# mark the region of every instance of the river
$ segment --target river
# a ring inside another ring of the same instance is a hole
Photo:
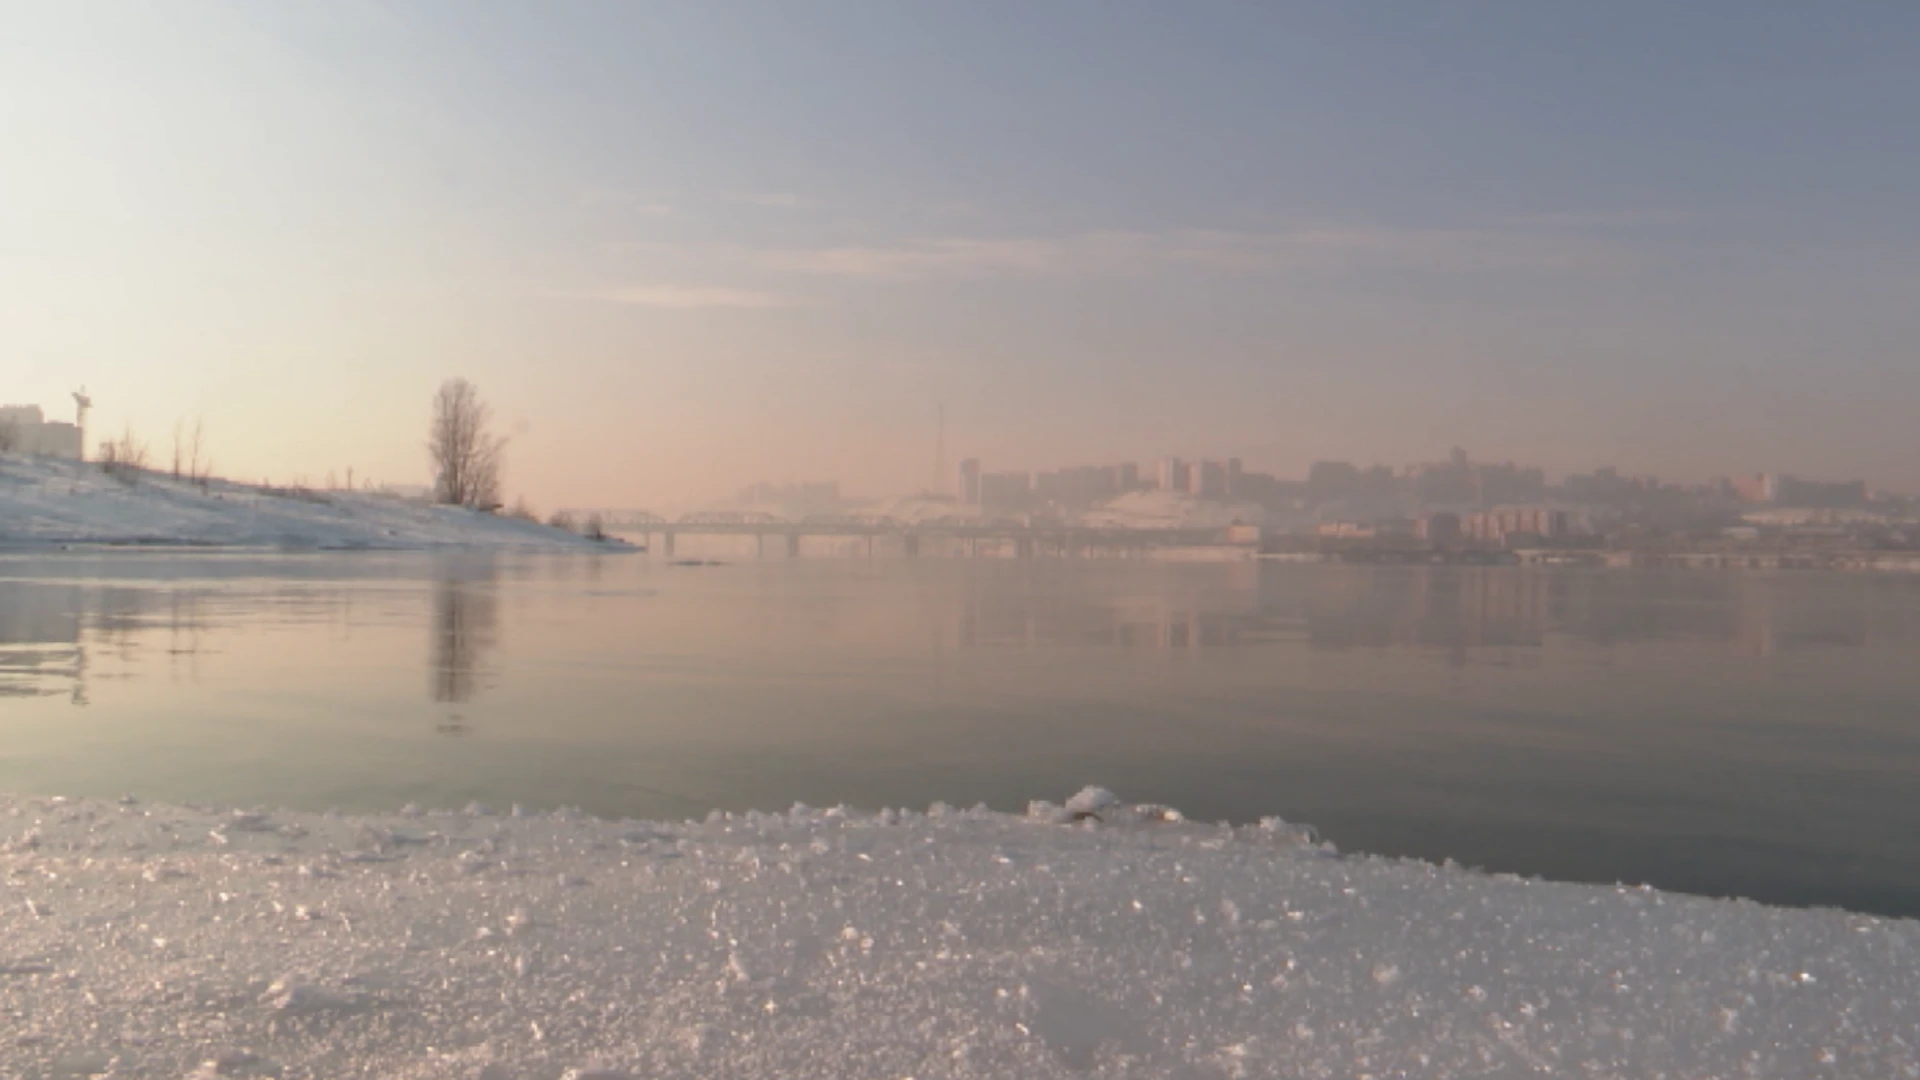
[[[0,790],[310,809],[389,810],[402,806],[579,807],[598,815],[685,818],[714,810],[839,804],[925,808],[932,801],[1013,809],[1096,783],[1206,819],[1308,821],[1344,850],[1457,861],[1494,870],[1920,916],[1920,594],[1920,577],[1857,574],[1171,563],[1151,560],[752,558],[696,568],[638,555],[305,554],[102,551],[0,554]]]

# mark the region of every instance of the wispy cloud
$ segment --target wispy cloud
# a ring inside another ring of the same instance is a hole
[[[1726,219],[1746,213],[1740,209],[1725,207],[1702,208],[1655,207],[1611,210],[1578,210],[1546,211],[1509,215],[1499,219],[1501,225],[1521,229],[1595,231],[1645,227],[1652,228],[1694,224]]]
[[[747,256],[756,267],[777,272],[888,279],[911,279],[1003,276],[1075,276],[1139,274],[1180,267],[1246,272],[1380,267],[1443,270],[1567,270],[1619,266],[1626,258],[1622,250],[1574,231],[1526,227],[1419,229],[1368,227],[1319,227],[1273,232],[1179,230],[1162,232],[1106,231],[1055,237],[931,237],[894,244],[758,251]]]
[[[636,285],[591,290],[573,295],[620,305],[675,309],[723,308],[739,309],[764,309],[796,306],[793,298],[782,294],[759,290],[706,286]]]
[[[782,208],[795,208],[804,204],[804,198],[798,194],[785,192],[750,192],[734,196],[738,201],[758,206]]]
[[[677,206],[656,195],[610,188],[591,188],[580,193],[578,197],[581,204],[587,207],[609,209],[652,216],[668,216],[677,213]]]

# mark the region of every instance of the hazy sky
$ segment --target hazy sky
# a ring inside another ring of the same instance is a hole
[[[1315,455],[1399,462],[1442,457],[1451,445],[1564,470],[1607,463],[1682,478],[1768,467],[1920,487],[1920,3],[1851,3],[960,3],[118,3],[0,0],[0,399],[59,406],[84,382],[97,398],[96,432],[129,423],[159,444],[178,418],[203,415],[217,466],[240,477],[423,479],[425,411],[440,379],[462,373],[476,381],[513,437],[507,487],[541,505],[672,505],[751,481],[833,478],[870,493],[925,487],[933,477],[936,408],[946,402],[949,459],[978,452],[992,468],[1225,454],[1296,476]]]

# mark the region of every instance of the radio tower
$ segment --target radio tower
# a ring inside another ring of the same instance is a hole
[[[929,490],[930,494],[938,496],[947,494],[947,468],[945,434],[945,416],[944,401],[940,401],[937,408],[937,430],[933,482]]]
[[[85,461],[86,444],[85,439],[87,414],[93,403],[84,386],[73,394],[76,406],[76,426],[79,432],[80,447],[79,452],[79,460]]]

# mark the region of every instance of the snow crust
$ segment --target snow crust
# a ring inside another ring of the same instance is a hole
[[[600,546],[568,532],[533,523],[369,492],[281,490],[212,479],[205,488],[155,473],[119,480],[95,466],[62,459],[0,454],[0,544],[139,543],[267,547],[404,549],[435,547],[511,548]]]
[[[1241,829],[1199,825],[1093,788],[1061,806],[1037,802],[1026,817],[934,807],[927,814],[806,809],[669,824],[469,812],[351,817],[0,796],[0,1076],[461,1078],[491,1080],[634,1077],[1920,1077],[1920,924],[1829,911],[1787,910],[1644,890],[1544,883],[1406,861],[1344,857],[1276,818]]]

